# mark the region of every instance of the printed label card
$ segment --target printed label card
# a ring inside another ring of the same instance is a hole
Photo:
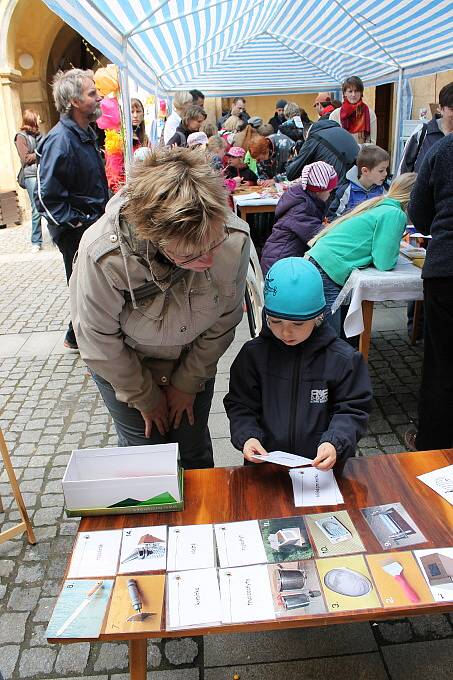
[[[307,515],[305,519],[313,540],[319,557],[325,557],[344,554],[349,554],[365,552],[365,548],[361,539],[347,511],[342,510],[334,513],[323,513]]]
[[[123,529],[123,534],[120,559],[119,573],[130,573],[154,571],[164,571],[166,567],[167,537],[167,526],[156,526],[154,527],[143,527]]]
[[[300,516],[298,517],[291,517],[259,520],[259,525],[266,554],[268,563],[281,562],[286,562],[298,560],[307,560],[313,557],[313,551],[309,540],[304,518]]]
[[[290,469],[289,474],[292,482],[295,507],[317,506],[328,505],[336,505],[343,504],[344,500],[332,470],[322,471],[312,467],[307,467],[303,468],[294,468]]]
[[[362,555],[349,555],[351,556],[334,557],[316,560],[316,564],[329,612],[351,611],[372,608],[379,608],[381,605],[368,568]]]
[[[177,572],[173,572],[167,575],[167,630],[201,626],[219,625],[222,619],[222,612],[217,571],[213,568]]]
[[[249,520],[215,525],[215,531],[219,564],[222,568],[263,563],[267,563],[267,558],[262,539],[259,525],[257,520]]]
[[[275,619],[275,615],[267,565],[255,565],[235,568],[220,569],[219,573],[222,609],[222,623],[230,623],[248,622]]]
[[[453,506],[453,464],[418,476],[418,479],[424,483],[446,500]]]
[[[168,528],[167,571],[177,571],[193,569],[202,569],[216,567],[213,528],[212,524],[200,525],[174,526]]]
[[[161,631],[162,627],[162,615],[165,581],[165,575],[151,575],[117,576],[104,632],[110,633],[151,632]]]
[[[411,552],[401,552],[367,555],[366,559],[384,607],[395,607],[430,603],[434,600],[429,589]]]
[[[68,573],[68,578],[78,578],[108,576],[115,576],[117,572],[122,536],[122,530],[105,530],[103,531],[83,532],[78,534],[76,544],[74,548]]]
[[[361,509],[361,511],[368,525],[380,544],[382,548],[386,550],[413,545],[426,542],[426,539],[413,520],[399,502]]]
[[[278,617],[295,617],[325,613],[327,612],[314,560],[305,560],[303,561],[288,562],[284,564],[271,564],[268,568],[275,612]]]
[[[55,638],[98,638],[100,633],[113,586],[115,580],[111,579],[97,581],[93,580],[79,579],[81,580],[66,580],[56,604],[46,631],[46,637],[50,639]]]
[[[420,566],[423,575],[436,602],[453,602],[453,547],[448,547],[414,551],[415,558]]]

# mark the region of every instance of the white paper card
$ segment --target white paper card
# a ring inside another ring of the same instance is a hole
[[[275,615],[267,566],[263,565],[255,565],[230,569],[220,569],[219,574],[222,609],[222,623],[248,622],[275,619]]]
[[[344,500],[332,471],[322,471],[308,467],[303,469],[291,469],[289,472],[293,485],[294,501],[296,507],[308,506],[337,505],[344,503]]]
[[[214,567],[209,569],[203,569],[173,572],[167,575],[167,595],[168,599],[167,610],[168,629],[186,628],[196,626],[220,624],[222,614],[217,571]]]
[[[453,547],[448,548],[439,548],[420,550],[415,550],[414,554],[418,562],[423,575],[429,586],[434,599],[438,602],[453,602]]]
[[[167,571],[174,571],[211,568],[216,566],[214,544],[213,528],[211,523],[204,525],[193,525],[169,527],[168,534],[167,561]]]
[[[103,531],[96,531],[79,533],[75,547],[73,551],[71,562],[67,576],[68,579],[89,577],[90,578],[105,576],[115,576],[117,572],[122,536],[122,530],[105,530]]]
[[[120,574],[150,571],[160,571],[166,569],[167,535],[167,526],[151,526],[149,527],[140,527],[127,529],[123,529],[119,570]]]
[[[267,563],[267,558],[263,543],[258,521],[253,520],[214,525],[215,531],[219,563],[220,567],[229,567],[263,563]]]
[[[453,464],[418,476],[418,479],[423,482],[451,504],[453,506]]]
[[[273,463],[289,467],[297,467],[301,466],[312,465],[313,460],[305,457],[281,451],[272,451],[266,455],[254,454],[253,457],[262,461],[265,462]]]

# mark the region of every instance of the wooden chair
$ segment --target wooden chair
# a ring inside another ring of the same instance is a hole
[[[0,544],[26,531],[29,543],[36,544],[36,539],[24,502],[11,461],[2,430],[0,429],[0,450],[5,469],[7,473],[12,490],[23,521],[8,529],[0,532]],[[4,510],[0,497],[0,511]]]

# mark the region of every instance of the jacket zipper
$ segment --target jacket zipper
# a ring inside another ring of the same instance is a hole
[[[291,402],[289,428],[289,435],[290,453],[298,453],[295,451],[296,437],[296,428],[298,404],[298,396],[300,380],[300,371],[302,360],[302,354],[298,353],[295,364],[291,392]]]

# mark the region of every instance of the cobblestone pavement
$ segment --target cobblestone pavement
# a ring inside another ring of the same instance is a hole
[[[127,644],[78,644],[52,647],[45,642],[45,629],[60,585],[78,521],[65,518],[60,481],[72,448],[116,445],[112,423],[78,354],[60,351],[34,357],[17,352],[0,358],[0,420],[25,500],[36,529],[38,544],[29,546],[23,536],[0,545],[0,670],[6,678],[26,680],[30,678],[48,679],[127,680]],[[265,680],[277,677],[312,680],[334,675],[336,680],[350,680],[350,676],[365,680],[405,680],[414,675],[432,680],[452,678],[453,661],[453,615],[437,615],[374,623],[365,623],[247,635],[220,635],[149,642],[149,675],[155,680],[231,680],[236,672],[242,680]],[[377,325],[370,355],[370,368],[376,396],[368,436],[362,440],[359,455],[404,451],[402,434],[415,413],[421,362],[421,346],[410,347],[404,332],[404,309],[395,304],[377,309]],[[0,231],[0,280],[2,288],[0,319],[0,347],[5,334],[28,333],[39,328],[63,330],[66,324],[67,298],[61,256],[51,249],[31,256],[25,227]],[[216,465],[240,464],[241,458],[229,443],[227,422],[222,407],[230,362],[247,336],[246,323],[240,325],[235,342],[220,363],[211,417]],[[0,469],[0,492],[5,512],[0,514],[0,527],[5,530],[19,519],[4,472]]]

